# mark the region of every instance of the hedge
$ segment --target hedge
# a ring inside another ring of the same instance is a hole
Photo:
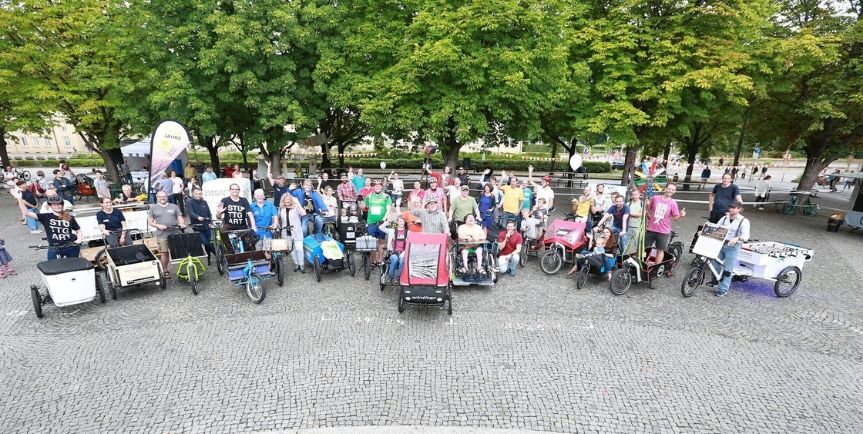
[[[532,161],[517,159],[508,159],[496,157],[487,157],[485,162],[478,158],[472,158],[472,169],[483,168],[490,168],[496,171],[505,170],[513,170],[526,172],[531,164],[539,172],[550,171],[551,163],[547,161]],[[406,158],[395,155],[387,158],[373,158],[345,159],[345,166],[351,166],[357,168],[380,168],[380,163],[385,160],[387,168],[396,169],[418,169],[422,166],[424,159],[416,155]],[[13,160],[13,164],[17,167],[54,167],[59,165],[59,160]],[[72,158],[67,161],[71,167],[104,167],[105,163],[101,158]],[[611,165],[605,162],[588,161],[583,163],[589,173],[606,173],[611,172]],[[221,164],[242,164],[242,158],[220,158]],[[558,161],[555,165],[555,171],[559,172],[568,171],[569,167],[566,162]],[[438,154],[431,159],[434,167],[439,168],[443,166],[443,160]],[[287,160],[287,164],[290,168],[296,163],[292,160]],[[307,165],[307,160],[300,160],[300,165]],[[337,160],[333,160],[333,166],[337,167]],[[203,159],[200,161],[209,162],[209,158]],[[249,162],[254,162],[253,157]]]

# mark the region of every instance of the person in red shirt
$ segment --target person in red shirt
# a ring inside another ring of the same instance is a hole
[[[497,240],[499,248],[500,255],[498,259],[499,268],[501,273],[507,273],[511,276],[515,276],[516,265],[519,263],[519,253],[522,247],[523,239],[521,235],[516,230],[516,224],[514,220],[509,220],[506,224],[506,230],[500,233]]]

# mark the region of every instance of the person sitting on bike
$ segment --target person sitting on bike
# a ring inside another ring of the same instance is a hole
[[[357,192],[352,182],[349,182],[347,173],[342,173],[340,176],[341,183],[338,185],[337,190],[338,199],[342,202],[342,207],[355,214],[357,210]]]
[[[255,220],[256,232],[258,239],[255,246],[255,250],[263,250],[267,259],[270,259],[270,252],[267,244],[269,240],[273,238],[272,232],[278,228],[278,212],[275,206],[266,199],[263,189],[256,189],[253,194],[254,200],[250,207]]]
[[[462,244],[460,252],[462,257],[462,266],[459,271],[462,273],[467,273],[468,259],[469,254],[474,253],[477,259],[477,271],[481,274],[486,274],[483,264],[483,248],[482,243],[486,242],[486,234],[482,227],[476,223],[476,218],[474,214],[466,214],[464,224],[458,227],[458,242]]]
[[[722,264],[729,264],[729,267],[723,269],[722,279],[718,283],[718,287],[715,295],[720,297],[726,295],[729,290],[732,278],[734,265],[741,248],[742,243],[749,240],[751,226],[749,220],[742,215],[743,204],[739,201],[734,200],[728,207],[728,211],[725,216],[721,217],[717,224],[728,229],[723,246],[720,252],[718,259],[715,263],[718,268]]]
[[[203,198],[202,188],[197,186],[192,189],[192,194],[186,201],[186,211],[193,229],[198,235],[201,242],[207,254],[208,260],[208,266],[211,262],[211,255],[216,252],[211,242],[212,234],[210,226],[212,219],[212,215],[207,202]]]
[[[592,233],[590,237],[590,248],[585,250],[576,256],[575,266],[566,274],[573,274],[578,271],[579,266],[583,266],[588,263],[596,270],[601,270],[604,265],[606,266],[605,274],[610,281],[611,276],[611,272],[614,265],[614,256],[611,252],[616,245],[615,235],[610,227],[599,226]]]
[[[610,218],[612,221],[612,231],[618,235],[624,233],[626,233],[630,210],[628,206],[624,203],[624,197],[618,194],[614,199],[614,205],[608,208],[596,226],[602,227]]]
[[[55,169],[53,173],[54,177],[53,185],[60,197],[74,205],[74,193],[76,190],[75,184],[66,177],[63,169]]]
[[[308,223],[310,220],[314,222],[315,234],[322,234],[323,225],[322,214],[326,213],[328,209],[322,198],[313,188],[311,179],[305,179],[302,185],[302,188],[298,188],[292,191],[293,196],[301,205],[307,214],[302,217],[303,235],[308,237],[309,233]]]
[[[331,224],[335,223],[337,221],[338,201],[334,195],[332,186],[328,185],[324,185],[321,191],[322,199],[329,210],[322,215],[324,223]]]
[[[389,206],[393,203],[391,197],[383,192],[383,187],[381,181],[376,180],[371,193],[365,196],[363,201],[367,212],[368,235],[375,237],[379,240],[377,249],[371,253],[371,261],[374,266],[382,262],[383,254],[382,248],[384,247],[382,241],[386,239],[386,233],[379,228],[379,224],[385,220]]]
[[[47,260],[55,260],[58,256],[67,257],[78,257],[80,254],[80,244],[83,239],[80,226],[72,215],[63,209],[64,203],[60,196],[53,195],[48,197],[47,203],[51,210],[49,213],[37,213],[27,210],[26,215],[39,221],[45,229],[49,247],[47,253]]]
[[[542,238],[542,220],[535,215],[531,215],[530,210],[522,209],[521,232],[525,241],[530,240],[538,240]]]
[[[459,224],[464,222],[467,215],[475,215],[478,220],[480,215],[478,205],[475,199],[469,195],[469,188],[466,186],[461,186],[459,195],[452,198],[449,213],[449,219],[454,225]]]
[[[516,267],[520,259],[520,253],[524,239],[516,230],[516,223],[512,220],[508,220],[505,225],[505,231],[499,232],[497,242],[500,250],[498,259],[499,269],[501,273],[507,273],[514,278]]]
[[[122,212],[118,209],[114,209],[112,201],[110,197],[101,197],[101,210],[96,213],[96,220],[102,233],[104,235],[109,247],[114,248],[121,246],[132,246],[132,241],[131,237],[127,232],[127,225],[126,220]]]
[[[433,195],[424,198],[425,205],[425,209],[418,209],[411,211],[413,215],[419,218],[423,233],[436,234],[446,234],[448,231],[447,215],[438,208],[437,197]]]
[[[125,184],[121,187],[121,191],[119,195],[114,201],[115,204],[124,204],[132,202],[137,202],[137,198],[133,193],[131,185]]]
[[[389,218],[380,223],[380,230],[386,233],[387,237],[387,250],[390,254],[387,275],[389,282],[397,282],[400,276],[404,257],[404,252],[406,245],[406,239],[408,231],[405,219],[397,212],[401,209],[396,205],[396,213],[394,219],[395,223],[395,227],[391,226]]]
[[[408,230],[412,232],[422,232],[422,228],[420,220],[411,212],[422,209],[422,199],[415,197],[409,202],[409,208],[401,212],[401,217],[405,220]]]

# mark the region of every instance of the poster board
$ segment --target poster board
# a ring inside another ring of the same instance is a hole
[[[104,237],[100,229],[95,215],[89,215],[75,218],[81,228],[83,243],[91,241],[100,240]],[[126,220],[127,229],[132,230],[137,230],[143,232],[149,232],[150,230],[148,223],[147,210],[138,210],[125,212],[123,214]]]
[[[248,178],[219,178],[205,183],[202,187],[203,199],[207,202],[214,219],[216,219],[216,212],[218,205],[223,198],[230,196],[230,186],[237,183],[240,187],[240,196],[245,198],[252,204],[252,196],[251,183]]]
[[[710,223],[706,223],[703,228],[693,248],[692,253],[711,259],[717,259],[724,244],[725,238],[728,232],[728,228]]]

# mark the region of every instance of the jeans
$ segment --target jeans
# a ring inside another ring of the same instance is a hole
[[[719,255],[718,261],[714,261],[714,265],[718,267],[722,263],[726,264],[718,288],[718,292],[723,294],[729,291],[735,263],[742,244],[739,242],[732,246],[730,246],[726,243],[723,247]]]
[[[389,277],[393,280],[399,279],[402,269],[403,257],[403,253],[393,253],[390,257],[388,272]]]
[[[499,271],[502,273],[506,273],[509,271],[509,275],[515,276],[515,270],[520,258],[520,254],[518,252],[514,252],[509,255],[503,255],[498,258],[499,266]]]
[[[313,215],[307,215],[301,217],[301,221],[304,237],[309,235],[308,223],[309,219],[314,218],[315,231],[316,235],[322,233],[323,225],[323,221],[320,215],[315,214]]]
[[[400,201],[402,194],[401,192],[397,193],[396,192],[392,192],[390,195],[392,199],[394,205],[400,205]]]
[[[506,226],[507,222],[511,220],[515,222],[517,229],[521,227],[520,222],[521,224],[521,215],[516,213],[516,214],[508,212],[503,212],[501,224],[504,229]]]
[[[79,257],[80,253],[80,246],[70,246],[57,249],[54,247],[49,247],[47,253],[47,260],[55,260],[60,256],[70,258],[75,257]]]
[[[24,216],[26,217],[25,219],[28,227],[30,231],[36,231],[39,229],[38,222],[37,220],[32,218],[28,216]],[[33,213],[39,213],[37,212],[39,211],[34,208],[28,208],[28,212],[29,211]]]
[[[210,227],[194,231],[197,233],[206,253],[212,253],[215,251],[211,243],[211,236],[212,236]]]

